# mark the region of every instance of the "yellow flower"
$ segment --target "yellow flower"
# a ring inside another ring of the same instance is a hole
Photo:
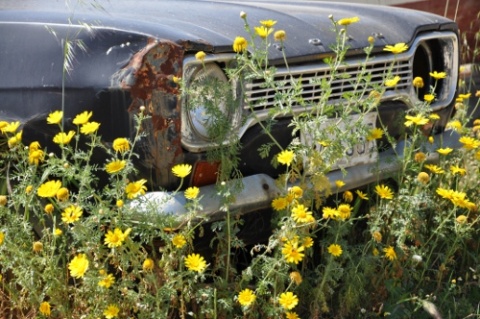
[[[135,198],[140,195],[144,195],[147,189],[147,188],[144,184],[147,182],[146,179],[140,179],[140,180],[128,183],[125,190],[128,199],[131,199]]]
[[[392,246],[389,246],[383,249],[383,250],[385,254],[385,257],[391,261],[396,260],[397,258],[397,256],[395,250]]]
[[[53,140],[54,143],[62,145],[65,145],[69,143],[75,134],[75,132],[73,131],[69,131],[68,134],[64,132],[57,133],[54,137]]]
[[[0,206],[2,206],[2,207],[7,205],[8,201],[8,199],[6,195],[0,195]]]
[[[370,130],[367,136],[367,140],[370,141],[380,139],[383,137],[384,131],[380,128],[375,128],[371,130]]]
[[[57,228],[55,228],[53,232],[54,236],[58,236],[57,237],[62,235],[63,233],[63,231],[61,229]]]
[[[407,127],[409,127],[413,125],[417,125],[419,126],[427,124],[429,121],[429,119],[422,116],[423,115],[418,114],[414,116],[406,115],[405,118],[407,121],[403,124]]]
[[[2,245],[4,241],[5,235],[3,232],[0,232],[0,245]]]
[[[331,145],[331,141],[326,140],[325,140],[318,141],[319,144],[324,147],[327,147]]]
[[[343,251],[340,245],[336,244],[331,244],[327,249],[330,254],[335,257],[338,257],[342,255]]]
[[[305,248],[309,248],[313,246],[314,242],[312,238],[308,236],[304,238],[302,244]]]
[[[420,172],[417,177],[417,179],[420,183],[425,184],[427,184],[430,180],[430,175],[428,173],[424,172]]]
[[[239,293],[237,298],[239,303],[243,306],[246,307],[250,306],[255,300],[256,299],[256,295],[255,294],[251,289],[246,288]]]
[[[453,166],[450,166],[450,171],[454,174],[458,174],[463,176],[466,175],[466,169],[460,167],[455,165],[451,165]]]
[[[335,184],[337,188],[343,188],[341,187],[345,186],[345,182],[341,180],[337,180],[336,179]]]
[[[45,301],[41,303],[39,307],[39,311],[42,315],[46,316],[50,316],[51,314],[51,307],[49,303]]]
[[[107,319],[111,319],[117,317],[120,311],[120,310],[117,305],[111,304],[104,310],[103,314]]]
[[[437,149],[437,152],[442,155],[447,155],[453,151],[453,149],[448,147],[447,148],[443,148]]]
[[[11,148],[12,148],[17,145],[21,143],[22,137],[22,131],[20,131],[12,137],[8,139],[8,147]]]
[[[385,80],[385,86],[390,87],[395,87],[401,79],[400,76],[396,76],[393,78]]]
[[[83,213],[81,207],[73,205],[71,205],[65,209],[62,213],[61,215],[62,217],[62,221],[65,223],[73,223],[79,220]]]
[[[176,164],[172,169],[172,173],[176,176],[180,178],[184,178],[190,174],[192,169],[192,166],[189,164]]]
[[[463,215],[459,215],[456,219],[456,221],[460,224],[464,224],[467,220],[467,216]]]
[[[440,196],[445,199],[452,199],[454,191],[452,190],[441,188],[440,187],[436,189],[436,193]]]
[[[293,309],[298,303],[299,301],[297,296],[291,292],[283,292],[279,297],[279,303],[284,309],[289,310]]]
[[[154,268],[155,263],[154,263],[153,259],[149,258],[147,258],[143,261],[142,268],[145,271],[152,271]]]
[[[463,144],[463,148],[470,150],[478,148],[480,145],[480,141],[468,136],[462,136],[459,140],[459,142]]]
[[[429,117],[430,120],[439,120],[440,118],[441,117],[437,114],[433,113],[434,114],[430,114]]]
[[[44,210],[47,214],[51,214],[54,210],[54,205],[50,203],[48,204],[46,204],[44,208]]]
[[[387,186],[382,184],[383,185],[378,185],[375,187],[375,191],[380,198],[383,199],[393,199],[393,195],[394,195],[391,189]]]
[[[29,163],[38,166],[41,161],[43,161],[44,157],[44,152],[41,150],[40,149],[36,150],[31,150],[30,148],[28,159]]]
[[[352,207],[348,204],[340,204],[337,208],[338,214],[339,212],[339,217],[343,220],[349,219],[352,211]]]
[[[47,123],[50,124],[59,124],[61,121],[63,117],[63,112],[58,110],[49,114],[49,115],[47,118]]]
[[[56,196],[56,195],[58,191],[62,186],[62,185],[61,181],[57,180],[53,180],[44,183],[38,188],[37,193],[38,196],[48,198]]]
[[[356,190],[356,192],[357,196],[363,200],[367,200],[369,199],[366,193],[364,193],[360,190]]]
[[[451,200],[452,203],[456,206],[470,210],[476,210],[476,206],[475,203],[472,202],[466,198],[466,194],[462,192],[454,192],[453,197]]]
[[[112,144],[113,149],[117,152],[124,153],[130,150],[130,145],[129,141],[125,138],[116,138],[113,142],[113,146]]]
[[[200,51],[196,53],[195,56],[196,60],[204,62],[203,61],[205,60],[206,54],[204,51]]]
[[[445,72],[441,72],[433,71],[428,74],[436,80],[438,80],[446,78],[446,74]]]
[[[286,40],[286,32],[283,30],[279,30],[274,33],[274,40],[277,41],[282,41],[282,42]]]
[[[233,46],[233,51],[237,53],[238,53],[242,52],[246,50],[248,46],[248,42],[244,37],[238,36],[234,39]]]
[[[342,196],[345,201],[349,203],[353,201],[353,193],[349,191],[345,191]]]
[[[114,174],[119,172],[123,170],[124,169],[126,165],[126,161],[124,160],[115,160],[106,164],[105,167],[106,172],[110,174]]]
[[[407,45],[404,43],[398,43],[394,45],[386,45],[384,49],[382,50],[390,52],[394,54],[398,54],[408,50],[408,45]]]
[[[75,117],[73,120],[73,124],[78,125],[82,125],[87,123],[92,115],[92,112],[85,111],[81,113],[75,116]]]
[[[272,27],[277,23],[277,21],[269,19],[270,20],[260,20],[260,24],[265,27],[267,28],[271,28]]]
[[[273,33],[273,29],[262,26],[258,26],[260,27],[254,27],[254,29],[257,35],[263,39],[265,39],[272,31]]]
[[[301,198],[303,195],[303,189],[301,187],[297,186],[294,186],[289,189],[289,194],[292,194],[294,198]]]
[[[126,232],[122,232],[122,230],[118,228],[115,228],[114,231],[109,230],[105,236],[104,243],[110,248],[118,247],[121,246],[128,236],[131,231],[130,227],[124,231]]]
[[[187,242],[185,236],[181,234],[176,234],[172,239],[172,243],[175,247],[179,249],[186,245]]]
[[[460,121],[458,120],[455,120],[448,122],[446,126],[447,130],[449,128],[455,130],[455,131],[459,131],[462,127],[462,125]]]
[[[303,259],[304,255],[303,251],[304,251],[305,247],[303,246],[299,246],[297,240],[289,240],[284,244],[282,249],[282,253],[285,259],[288,263],[293,263],[297,264]]]
[[[193,271],[200,273],[204,271],[205,270],[207,266],[206,262],[204,258],[198,254],[192,254],[188,255],[185,259],[185,266],[186,266],[188,270]]]
[[[471,94],[472,93],[468,93],[464,94],[458,94],[458,97],[462,99],[466,99],[470,98]]]
[[[309,209],[302,204],[300,204],[295,206],[292,210],[292,217],[295,222],[300,223],[308,223],[313,221],[313,219],[312,212],[307,210]]]
[[[374,231],[372,234],[373,239],[378,243],[380,243],[382,240],[382,234],[378,231]]]
[[[32,151],[39,150],[41,147],[40,143],[37,141],[33,141],[35,142],[31,142],[28,148],[29,148],[29,151]]]
[[[69,197],[69,192],[67,188],[66,187],[62,187],[57,191],[56,196],[57,200],[62,201],[66,201]]]
[[[288,166],[290,165],[294,158],[294,152],[290,150],[284,150],[277,155],[277,161],[281,164]]]
[[[88,122],[84,124],[83,124],[80,130],[80,132],[86,135],[94,134],[99,129],[100,123],[96,122]]]
[[[190,187],[185,190],[184,194],[185,198],[192,200],[196,199],[198,197],[200,190],[199,188],[194,186],[195,187]]]
[[[303,280],[302,275],[297,271],[292,271],[289,276],[291,281],[293,281],[297,286],[301,284]]]
[[[417,152],[414,156],[414,160],[418,163],[424,162],[426,159],[426,154],[422,152]]]
[[[442,168],[437,165],[433,164],[426,164],[423,166],[431,172],[437,174],[442,174],[446,172],[442,169]]]
[[[340,216],[338,210],[330,207],[323,207],[322,210],[323,216],[321,216],[325,219],[335,219]]]
[[[10,122],[2,121],[1,130],[1,131],[3,134],[8,133],[15,133],[20,125],[20,122],[18,121],[14,122]]]
[[[480,160],[480,151],[477,151],[475,154],[475,158],[476,160]]]
[[[359,17],[350,17],[348,18],[344,18],[337,21],[338,25],[345,26],[355,23],[359,22],[360,21]]]
[[[119,198],[116,202],[116,206],[120,208],[123,207],[124,203],[124,201],[120,199]]]
[[[372,255],[374,256],[378,256],[379,252],[377,248],[374,248],[372,251]]]
[[[41,252],[43,249],[43,243],[39,241],[37,241],[33,243],[32,248],[34,252]]]
[[[286,315],[286,319],[300,319],[300,318],[297,313],[293,312],[286,312],[285,315]]]
[[[71,260],[68,266],[71,276],[75,278],[79,278],[83,277],[86,272],[87,271],[89,266],[89,262],[85,254],[78,254]]]
[[[113,285],[115,281],[115,277],[111,274],[105,274],[102,279],[98,282],[98,286],[102,287],[109,288]]]
[[[276,198],[273,200],[271,205],[274,210],[279,211],[284,209],[288,206],[288,202],[286,198],[284,197],[278,197],[280,198]]]
[[[424,96],[424,100],[429,103],[433,101],[435,99],[435,95],[433,94],[425,94]]]
[[[416,77],[414,78],[412,83],[415,88],[422,88],[424,87],[424,83],[423,78],[419,77]]]

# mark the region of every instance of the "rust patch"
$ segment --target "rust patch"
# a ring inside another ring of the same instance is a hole
[[[152,90],[159,90],[168,94],[179,94],[178,87],[172,80],[172,75],[179,77],[181,76],[184,51],[182,47],[170,41],[164,40],[160,41],[156,40],[150,40],[146,47],[145,47],[134,55],[129,63],[123,70],[134,70],[134,84],[122,79],[121,84],[122,88],[130,91],[132,98],[136,99],[147,100],[151,98]]]
[[[181,46],[173,42],[165,40],[150,40],[147,45],[133,56],[128,65],[123,68],[120,83],[123,89],[130,91],[132,102],[128,110],[131,113],[137,113],[140,106],[145,106],[145,110],[152,118],[142,123],[142,129],[148,134],[139,144],[145,174],[151,176],[153,187],[174,188],[178,181],[171,173],[171,166],[184,161],[183,151],[181,144],[181,103],[179,87],[173,80],[173,76],[181,77],[184,51]]]

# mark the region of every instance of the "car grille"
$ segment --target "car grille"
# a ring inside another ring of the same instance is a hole
[[[247,109],[260,110],[272,108],[275,104],[275,98],[278,94],[292,92],[295,86],[301,86],[301,90],[295,92],[300,92],[296,99],[303,101],[302,106],[315,104],[325,100],[325,91],[322,87],[322,82],[331,80],[330,85],[326,86],[332,90],[328,97],[328,103],[334,103],[340,101],[345,97],[356,92],[362,92],[364,84],[369,83],[365,91],[367,95],[375,86],[383,84],[388,71],[395,63],[388,78],[398,76],[402,79],[396,85],[395,90],[408,90],[411,84],[412,74],[412,64],[410,59],[395,61],[384,59],[381,61],[371,61],[367,65],[362,65],[363,60],[356,63],[350,62],[348,65],[338,68],[337,76],[331,81],[332,72],[329,66],[325,64],[305,65],[293,67],[277,69],[274,78],[273,84],[268,84],[262,79],[256,79],[246,84],[246,96],[247,102],[244,107]],[[363,74],[364,81],[358,81],[358,78]]]

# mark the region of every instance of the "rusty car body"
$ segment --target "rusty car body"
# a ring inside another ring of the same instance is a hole
[[[102,123],[100,133],[107,143],[120,136],[131,137],[133,133],[133,115],[144,105],[151,117],[144,128],[149,132],[145,142],[138,146],[140,173],[150,182],[148,200],[162,202],[156,207],[162,212],[180,214],[185,211],[183,194],[170,197],[169,191],[176,189],[180,181],[170,170],[178,163],[191,163],[194,169],[184,186],[201,186],[203,213],[215,214],[222,210],[215,189],[219,164],[207,160],[206,150],[216,147],[203,136],[184,106],[185,101],[173,77],[182,78],[188,83],[202,65],[195,57],[196,52],[204,51],[207,55],[203,63],[222,72],[235,58],[232,45],[235,36],[244,35],[243,21],[239,17],[240,12],[246,12],[250,21],[273,19],[289,34],[283,52],[274,46],[269,47],[268,62],[277,68],[278,80],[289,71],[284,67],[283,54],[288,58],[289,68],[305,77],[329,76],[323,59],[332,54],[331,46],[335,41],[335,35],[331,33],[329,15],[339,18],[360,16],[361,26],[349,29],[349,51],[343,72],[355,74],[371,35],[376,41],[370,66],[373,81],[381,81],[386,65],[396,58],[398,62],[392,72],[402,78],[396,89],[383,96],[379,106],[379,122],[392,123],[423,97],[424,89],[417,96],[411,80],[418,75],[427,80],[431,71],[447,72],[448,76],[436,89],[437,100],[430,106],[441,118],[431,130],[444,144],[455,143],[455,138],[443,130],[453,111],[458,78],[459,56],[459,37],[457,25],[453,21],[433,14],[390,7],[315,1],[202,1],[192,0],[132,1],[128,0],[80,2],[26,0],[22,1],[3,0],[0,4],[0,116],[1,120],[22,121],[24,143],[35,140],[51,149],[51,129],[45,123],[45,117],[52,111],[63,108],[66,120],[85,110],[93,111],[95,121]],[[232,209],[244,213],[268,207],[276,194],[275,178],[278,172],[269,165],[270,161],[260,159],[257,149],[266,141],[258,125],[269,114],[263,111],[267,106],[254,110],[256,120],[249,116],[250,110],[241,104],[258,98],[267,99],[259,83],[250,85],[237,111],[248,120],[236,122],[232,117],[233,128],[243,146],[239,154],[243,188],[237,195]],[[396,147],[382,150],[375,171],[372,165],[357,165],[328,173],[330,180],[343,179],[350,188],[363,186],[398,168],[398,162],[388,159],[402,155],[403,140],[399,140]],[[282,118],[272,129],[272,133],[286,147],[293,137],[288,118]],[[383,50],[384,46],[401,42],[408,43],[409,50],[394,57]],[[351,88],[338,83],[336,101]],[[74,50],[74,57],[66,69],[65,50]],[[400,128],[393,125],[389,128],[391,136],[401,136]],[[323,92],[317,86],[311,98],[313,104]]]

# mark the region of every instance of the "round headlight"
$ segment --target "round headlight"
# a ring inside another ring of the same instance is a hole
[[[190,129],[197,139],[212,140],[213,136],[214,126],[220,122],[231,117],[234,111],[229,109],[228,102],[232,100],[232,88],[226,76],[220,67],[214,63],[205,63],[207,64],[197,66],[191,75],[187,90],[187,109],[186,116]]]

